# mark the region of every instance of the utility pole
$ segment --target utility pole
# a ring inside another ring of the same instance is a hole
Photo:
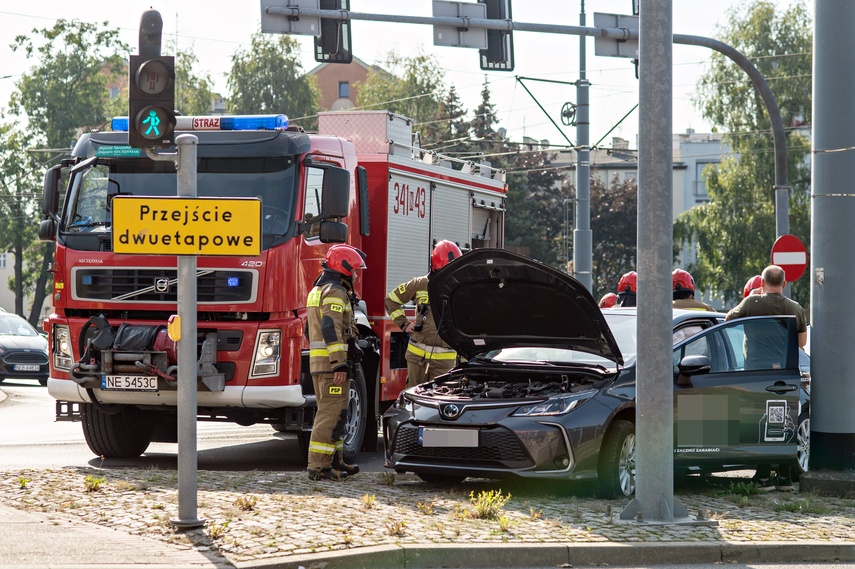
[[[577,174],[573,257],[573,276],[583,284],[592,293],[592,232],[590,228],[590,179],[589,116],[589,84],[586,77],[586,35],[579,35],[580,53],[580,75],[576,85],[577,111]],[[580,26],[584,27],[586,22],[584,0],[581,1]]]
[[[814,5],[813,67],[812,210],[812,224],[811,349],[811,434],[810,472],[801,477],[801,489],[845,496],[855,491],[855,386],[847,355],[855,341],[855,305],[841,298],[855,278],[855,227],[851,224],[855,216],[855,193],[852,189],[851,175],[855,164],[855,121],[848,109],[855,94],[855,63],[851,56],[855,46],[855,14],[846,0],[824,0]]]

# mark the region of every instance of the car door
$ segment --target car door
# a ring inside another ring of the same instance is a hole
[[[685,466],[692,465],[711,467],[718,465],[753,464],[767,460],[795,457],[796,445],[795,434],[799,409],[800,376],[795,318],[787,316],[770,316],[739,319],[717,325],[678,344],[674,347],[675,397],[675,465]],[[677,364],[689,354],[709,357],[710,371],[678,380]]]

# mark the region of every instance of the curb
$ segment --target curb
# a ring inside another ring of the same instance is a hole
[[[389,569],[484,568],[519,568],[539,566],[566,567],[592,565],[604,565],[612,567],[693,563],[798,563],[855,562],[855,543],[809,542],[723,543],[623,543],[512,545],[458,544],[438,547],[427,545],[365,547],[351,551],[329,552],[234,564],[239,569],[375,569],[380,567]]]

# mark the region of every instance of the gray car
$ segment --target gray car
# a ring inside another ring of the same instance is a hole
[[[635,486],[635,416],[637,323],[635,309],[600,309],[583,285],[571,277],[534,260],[502,250],[481,249],[467,254],[431,276],[429,294],[440,333],[461,355],[461,363],[449,373],[405,391],[383,417],[386,466],[400,472],[413,472],[427,482],[457,482],[467,477],[596,480],[601,496],[633,495]],[[674,389],[674,464],[677,472],[712,472],[751,468],[769,462],[791,462],[805,470],[809,448],[809,397],[802,385],[794,317],[756,317],[723,322],[723,313],[674,309],[674,374],[668,378]]]
[[[46,385],[49,373],[48,365],[47,340],[37,330],[21,317],[4,311],[0,313],[0,383],[8,378],[21,378],[38,379],[41,385]]]

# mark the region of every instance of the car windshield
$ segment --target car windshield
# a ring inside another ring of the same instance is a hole
[[[582,351],[550,347],[514,347],[490,351],[484,356],[495,361],[502,362],[532,362],[548,364],[576,364],[599,365],[605,367],[615,367],[614,361]]]
[[[64,230],[69,233],[106,233],[111,231],[112,222],[111,199],[117,195],[166,197],[175,196],[177,192],[177,178],[172,162],[131,159],[100,159],[73,175],[69,203],[65,210]],[[293,222],[296,199],[296,162],[293,156],[251,158],[203,158],[198,161],[196,187],[197,197],[240,198],[261,198],[263,210],[262,233],[281,235],[289,231]]]
[[[636,314],[620,314],[610,313],[604,310],[604,316],[623,356],[624,362],[628,362],[634,359],[637,353],[637,337]]]
[[[26,337],[38,336],[38,332],[26,321],[19,317],[8,315],[0,315],[0,336],[28,336]]]

